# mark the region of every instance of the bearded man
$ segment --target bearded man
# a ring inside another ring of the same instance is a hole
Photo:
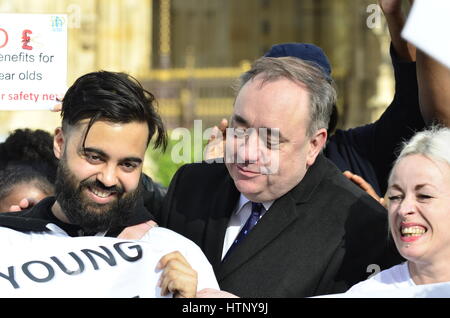
[[[18,212],[11,212],[0,215],[0,226],[28,233],[40,232],[60,234],[61,232],[70,237],[87,236],[104,236],[130,238],[120,234],[128,227],[152,221],[153,217],[144,206],[141,193],[142,182],[141,177],[144,158],[150,140],[154,137],[154,148],[165,147],[167,141],[165,129],[161,119],[154,106],[154,96],[143,88],[135,79],[123,73],[101,71],[87,74],[81,77],[68,89],[62,104],[62,127],[56,128],[54,138],[54,152],[59,161],[54,197],[45,198],[30,209]],[[171,292],[176,296],[190,297],[196,295],[197,287],[218,286],[211,267],[202,252],[194,243],[167,229],[155,228],[147,238],[168,254],[161,259],[160,264],[164,268],[160,284],[163,295]],[[185,259],[177,250],[195,257]],[[172,270],[172,275],[164,275]]]

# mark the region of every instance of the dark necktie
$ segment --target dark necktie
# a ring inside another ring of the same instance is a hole
[[[241,230],[227,252],[223,260],[227,259],[226,258],[232,251],[247,235],[253,228],[256,225],[260,218],[263,207],[262,203],[256,203],[252,202],[252,211],[249,217]]]

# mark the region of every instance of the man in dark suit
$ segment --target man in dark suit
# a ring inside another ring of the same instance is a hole
[[[327,138],[327,126],[336,95],[332,82],[316,65],[294,58],[263,58],[255,62],[251,70],[242,76],[227,139],[225,163],[205,163],[188,165],[181,168],[171,182],[164,210],[158,218],[160,224],[178,232],[196,242],[202,249],[213,266],[221,289],[243,297],[304,297],[345,291],[352,285],[368,277],[367,269],[373,264],[382,268],[396,264],[401,260],[393,246],[388,246],[386,213],[382,206],[346,179],[334,165],[321,154]]]

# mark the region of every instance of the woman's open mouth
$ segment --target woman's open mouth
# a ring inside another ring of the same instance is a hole
[[[417,240],[423,236],[427,231],[427,228],[419,224],[415,223],[402,223],[399,230],[401,237],[400,237],[403,242],[412,242]]]

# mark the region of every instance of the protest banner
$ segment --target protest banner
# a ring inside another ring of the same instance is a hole
[[[57,99],[62,98],[67,88],[67,16],[63,14],[0,14],[0,110],[27,110],[50,109],[57,103]]]
[[[450,27],[450,1],[434,0],[416,0],[408,17],[408,19],[402,32],[402,36],[417,47],[450,69],[450,42],[446,40],[448,31]]]

